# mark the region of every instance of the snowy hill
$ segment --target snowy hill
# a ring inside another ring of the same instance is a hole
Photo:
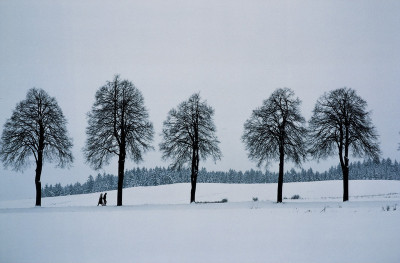
[[[49,198],[43,198],[42,208],[35,208],[33,199],[0,202],[0,262],[400,262],[399,248],[400,236],[400,181],[350,181],[350,202],[341,203],[342,186],[340,181],[284,184],[283,193],[287,198],[283,204],[276,204],[276,184],[246,185],[198,184],[197,201],[219,201],[226,197],[229,203],[209,204],[189,204],[190,184],[182,184],[124,189],[124,207],[116,207],[116,192],[108,192],[109,207],[97,207],[98,193],[94,194]],[[299,195],[301,199],[291,200],[292,195]],[[254,202],[252,197],[257,197],[259,201]]]
[[[245,202],[252,201],[252,197],[257,197],[261,201],[276,201],[277,184],[198,184],[196,196],[196,201],[219,201],[226,197],[229,202]],[[174,184],[152,187],[143,187],[127,188],[123,190],[123,202],[124,206],[151,204],[189,204],[190,184]],[[289,202],[292,195],[299,195],[302,201],[341,201],[342,197],[342,181],[325,181],[323,182],[289,183],[284,184],[283,189],[283,194]],[[350,200],[357,200],[395,198],[399,198],[400,190],[400,181],[374,181],[350,181]],[[88,206],[93,206],[97,204],[99,193],[92,194],[42,198],[42,207]],[[26,208],[34,206],[34,199],[6,201],[0,201],[0,208]],[[108,194],[108,204],[112,206],[116,204],[117,191],[110,191]]]

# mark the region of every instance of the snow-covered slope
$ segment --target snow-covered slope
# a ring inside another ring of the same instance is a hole
[[[242,185],[198,184],[197,201],[218,201],[226,197],[229,203],[215,204],[188,204],[190,184],[182,184],[152,187],[139,187],[124,190],[124,207],[116,207],[116,192],[108,192],[109,207],[96,207],[98,194],[49,198],[43,198],[43,208],[35,208],[33,199],[0,202],[0,262],[400,262],[400,254],[398,247],[400,240],[400,181],[350,181],[351,202],[341,203],[341,182],[292,183],[284,185],[284,195],[289,198],[282,204],[276,204],[276,185]],[[289,199],[297,193],[302,198],[298,200]],[[251,201],[256,196],[259,202]]]
[[[277,184],[198,184],[197,188],[196,197],[196,201],[219,201],[226,197],[229,202],[245,202],[252,201],[253,197],[257,197],[261,201],[276,201],[277,188]],[[142,187],[128,188],[123,190],[123,202],[124,206],[151,204],[188,204],[190,195],[190,184],[176,184],[153,187]],[[293,195],[299,195],[302,202],[317,201],[340,201],[342,198],[342,181],[325,181],[323,182],[291,183],[284,184],[283,189],[283,194],[287,199],[288,203]],[[400,181],[350,181],[350,201],[373,199],[374,200],[392,198],[399,198],[400,192]],[[78,195],[49,198],[42,198],[42,207],[88,206],[93,206],[97,204],[99,193],[94,194]],[[34,206],[34,198],[30,199],[6,201],[0,201],[0,208],[25,208]],[[110,191],[107,196],[108,204],[112,206],[116,204],[117,191]]]

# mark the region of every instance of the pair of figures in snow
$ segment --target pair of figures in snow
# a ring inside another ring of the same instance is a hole
[[[107,193],[104,194],[104,197],[102,193],[101,193],[99,198],[98,205],[96,206],[103,205],[101,206],[106,206],[107,201],[106,199]]]

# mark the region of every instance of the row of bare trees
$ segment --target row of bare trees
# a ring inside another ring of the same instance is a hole
[[[343,201],[347,201],[349,197],[348,189],[349,173],[349,154],[351,150],[355,157],[369,157],[375,159],[379,157],[380,152],[377,132],[371,121],[370,112],[366,111],[367,104],[354,90],[347,88],[340,88],[324,94],[317,101],[307,128],[305,120],[302,116],[300,110],[301,101],[296,97],[291,89],[284,88],[275,90],[270,97],[264,101],[262,106],[254,110],[250,118],[246,121],[242,138],[249,153],[249,158],[258,162],[258,166],[273,160],[279,161],[279,172],[277,198],[277,202],[282,202],[282,194],[284,165],[285,161],[292,161],[298,165],[305,161],[308,154],[319,160],[333,155],[338,154],[343,174]]]
[[[317,102],[308,126],[300,111],[301,102],[291,89],[284,88],[275,90],[270,97],[264,101],[262,106],[254,110],[251,116],[245,123],[242,139],[246,146],[249,158],[257,162],[259,167],[272,161],[279,161],[278,195],[277,202],[282,202],[282,193],[284,166],[284,161],[292,161],[299,166],[309,155],[319,160],[338,153],[343,173],[344,190],[343,201],[348,201],[349,151],[356,156],[377,158],[380,153],[376,130],[371,121],[370,114],[366,109],[367,103],[358,96],[354,90],[346,88],[338,89],[324,94]],[[122,192],[126,157],[136,162],[143,160],[143,154],[153,149],[151,144],[154,136],[154,131],[141,93],[129,80],[122,80],[117,74],[112,81],[108,81],[96,92],[95,101],[88,115],[87,138],[83,151],[87,162],[92,168],[99,169],[108,164],[113,157],[118,156],[118,183],[117,206],[122,206]],[[19,103],[6,123],[1,137],[0,154],[5,167],[11,166],[15,170],[23,170],[33,156],[36,163],[36,205],[41,206],[41,185],[40,180],[43,161],[56,161],[61,168],[72,164],[72,139],[68,137],[65,118],[55,99],[42,90],[33,88],[29,90],[25,99]],[[220,160],[222,155],[218,145],[220,143],[216,135],[216,127],[213,120],[214,110],[196,93],[176,107],[170,110],[163,124],[162,141],[159,146],[163,159],[172,161],[171,168],[178,169],[187,166],[191,168],[191,187],[190,202],[195,202],[195,194],[200,160],[205,160],[210,157],[215,161]]]

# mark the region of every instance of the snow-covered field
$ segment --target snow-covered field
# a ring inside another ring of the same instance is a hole
[[[284,184],[283,193],[287,198],[283,204],[276,204],[276,184],[245,185],[199,184],[196,197],[198,201],[219,201],[224,198],[228,198],[228,203],[212,204],[189,204],[190,184],[181,184],[153,187],[143,187],[124,189],[124,207],[116,207],[116,192],[108,192],[109,207],[96,207],[99,194],[93,194],[42,199],[42,208],[34,208],[34,199],[0,201],[0,262],[400,262],[400,181],[350,181],[350,202],[341,203],[342,185],[340,181]],[[289,199],[297,193],[302,199],[295,200]],[[258,197],[258,202],[252,201],[253,197]]]

